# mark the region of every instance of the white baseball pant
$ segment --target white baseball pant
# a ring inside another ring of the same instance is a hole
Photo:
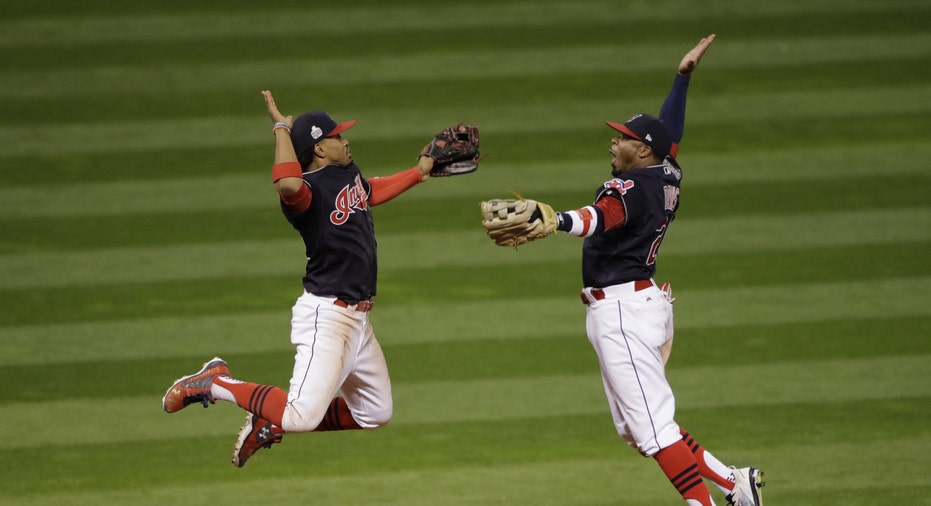
[[[634,282],[602,288],[598,295],[604,298],[596,300],[590,287],[583,290],[583,297],[587,302],[586,328],[589,339],[598,356],[605,392],[617,432],[629,445],[635,447],[642,455],[650,457],[681,439],[678,424],[674,421],[675,401],[671,387],[666,379],[662,348],[673,339],[673,322],[672,305],[664,293],[651,282],[648,287],[637,290]]]
[[[320,423],[335,394],[341,393],[356,422],[363,428],[374,428],[387,424],[393,413],[393,404],[390,379],[385,358],[368,319],[369,312],[355,310],[353,306],[346,308],[334,304],[335,298],[304,293],[292,307],[291,340],[296,349],[293,373],[288,394],[288,402],[282,418],[282,428],[287,432],[306,432],[314,430]]]

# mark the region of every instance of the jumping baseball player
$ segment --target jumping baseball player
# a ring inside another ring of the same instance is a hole
[[[430,177],[470,173],[478,168],[478,128],[461,124],[440,132],[422,151],[416,167],[385,177],[365,178],[354,163],[348,142],[342,135],[355,121],[338,123],[323,111],[306,112],[295,120],[280,113],[269,90],[263,92],[276,141],[272,177],[285,218],[303,239],[307,260],[302,293],[292,308],[291,341],[296,350],[289,390],[233,379],[226,362],[219,358],[208,361],[199,372],[178,379],[163,396],[163,409],[172,414],[195,402],[207,406],[219,399],[237,404],[249,413],[235,443],[232,463],[241,468],[256,451],[282,441],[284,433],[378,428],[389,422],[393,408],[391,384],[385,359],[368,317],[375,299],[377,271],[376,244],[370,207],[383,204]]]
[[[762,471],[752,467],[738,469],[726,466],[697,443],[674,421],[675,399],[665,375],[665,364],[671,350],[673,334],[672,300],[667,284],[658,287],[653,278],[660,247],[678,208],[682,171],[675,158],[684,129],[686,94],[690,75],[715,37],[711,35],[701,40],[681,61],[670,92],[662,106],[659,117],[639,113],[623,123],[606,122],[617,133],[610,145],[612,178],[598,187],[593,205],[556,214],[549,205],[525,199],[483,201],[483,226],[498,245],[516,246],[559,230],[584,239],[582,272],[584,287],[581,297],[586,307],[586,331],[599,359],[604,387],[617,433],[644,456],[653,457],[689,506],[712,506],[714,502],[702,478],[708,479],[721,489],[730,505],[761,506]]]

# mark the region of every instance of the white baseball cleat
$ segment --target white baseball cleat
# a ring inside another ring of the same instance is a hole
[[[735,485],[732,491],[726,497],[729,505],[738,506],[762,506],[761,488],[766,484],[762,481],[763,471],[753,467],[741,468],[730,467],[734,478]]]

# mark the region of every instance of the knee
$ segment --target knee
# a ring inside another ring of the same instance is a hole
[[[389,423],[393,415],[393,409],[390,405],[376,410],[370,410],[363,414],[354,416],[358,424],[365,429],[373,429],[385,426]]]
[[[664,449],[674,444],[681,442],[682,438],[677,426],[672,425],[663,430],[657,432],[653,437],[645,438],[642,440],[628,442],[633,447],[644,457],[651,458]]]
[[[289,404],[286,408],[282,420],[282,424],[281,428],[288,433],[292,433],[309,432],[314,431],[321,422],[325,412],[313,413],[308,413],[300,411]]]

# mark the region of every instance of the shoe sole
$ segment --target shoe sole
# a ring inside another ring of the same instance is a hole
[[[234,450],[232,460],[233,465],[237,467],[243,467],[247,459],[240,461],[238,457],[240,452],[248,437],[253,431],[257,416],[250,413],[246,417],[246,421],[242,427],[238,436],[236,444],[234,446]]]
[[[762,502],[761,489],[765,484],[762,480],[764,472],[759,469],[751,467],[748,473],[750,479],[753,496],[756,506],[762,506]]]
[[[174,389],[180,384],[192,378],[200,375],[211,368],[219,365],[218,363],[226,364],[226,362],[219,357],[214,357],[214,358],[206,362],[198,372],[178,378],[166,392],[163,398],[163,408],[165,412],[172,413],[167,404],[167,400],[173,389]],[[184,405],[175,412],[179,411],[188,405]]]

